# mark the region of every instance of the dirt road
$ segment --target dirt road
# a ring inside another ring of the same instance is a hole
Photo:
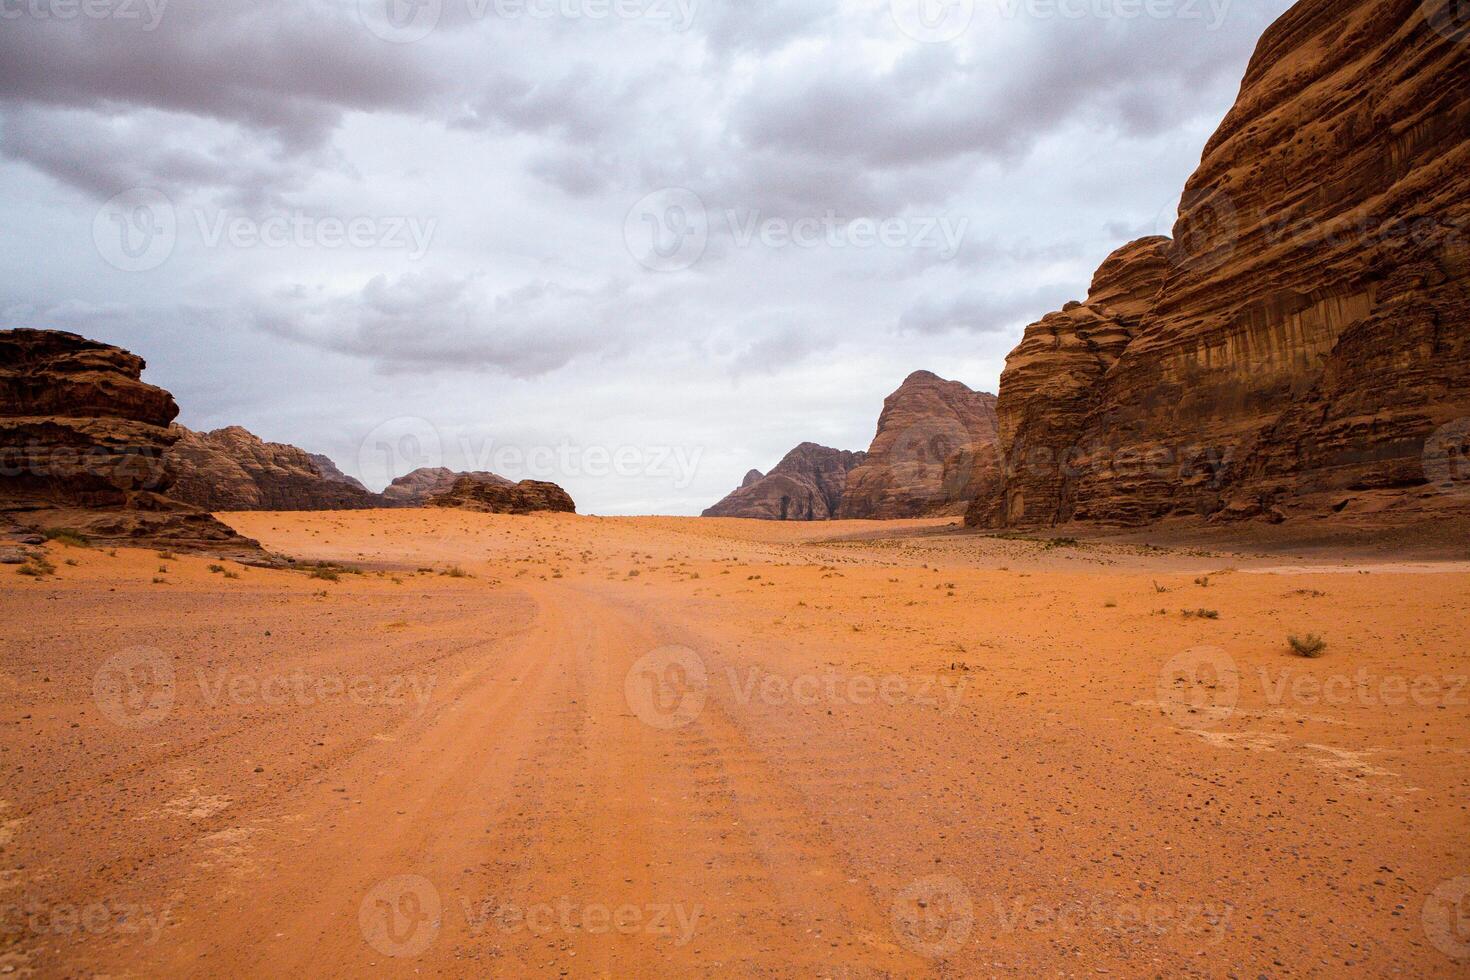
[[[1470,743],[1465,570],[1443,565],[1365,574],[1350,565],[1317,572],[1253,560],[974,538],[925,536],[930,524],[876,540],[821,540],[874,527],[777,528],[735,522],[394,514],[230,515],[237,528],[295,556],[354,563],[366,574],[279,572],[143,552],[54,547],[55,578],[0,582],[7,631],[0,694],[4,695],[0,967],[46,975],[716,975],[953,976],[1049,973],[1465,975],[1470,939],[1458,903],[1470,889]],[[1330,655],[1302,661],[1282,651],[1287,631],[1325,634]]]

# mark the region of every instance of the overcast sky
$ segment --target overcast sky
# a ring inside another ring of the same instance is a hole
[[[1286,0],[350,0],[0,0],[0,327],[58,327],[127,347],[149,360],[147,379],[173,391],[191,428],[242,424],[262,437],[325,453],[372,485],[424,463],[560,481],[590,513],[696,513],[803,440],[866,449],[885,395],[921,367],[990,392],[1025,324],[1083,294],[1106,253],[1137,235],[1170,232],[1183,184],[1233,98],[1256,40]]]

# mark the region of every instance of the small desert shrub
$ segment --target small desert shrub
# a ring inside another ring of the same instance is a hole
[[[1186,618],[1195,618],[1195,617],[1214,620],[1219,618],[1220,614],[1217,610],[1200,608],[1193,610],[1181,610],[1182,615]]]
[[[152,584],[159,585],[164,585],[169,584],[165,578],[159,577],[153,577],[152,580]]]
[[[208,567],[208,572],[216,574],[220,574],[224,572],[225,568],[218,564],[210,564]]]
[[[64,528],[53,528],[45,531],[44,535],[47,540],[56,541],[74,547],[90,547],[90,540],[86,536],[72,529]]]
[[[337,570],[332,568],[319,566],[311,570],[309,577],[313,579],[319,579],[334,582],[340,581],[340,574]]]
[[[1211,584],[1209,578],[1207,577],[1199,577],[1194,580],[1195,584],[1203,587],[1207,587]]]
[[[1304,638],[1293,635],[1288,637],[1288,642],[1291,648],[1297,655],[1307,658],[1316,658],[1322,656],[1325,651],[1326,643],[1319,635],[1309,633]]]
[[[240,575],[235,572],[226,570],[222,574],[225,579],[239,579]]]
[[[1104,604],[1104,608],[1116,608],[1118,604],[1113,600],[1107,600]]]
[[[1165,593],[1169,591],[1167,588],[1154,581],[1153,586],[1157,594],[1158,593]]]
[[[171,551],[167,550],[161,550],[156,553],[158,558],[165,561],[170,560],[177,560],[177,555]]]
[[[465,571],[462,567],[456,564],[446,569],[439,574],[453,578],[464,578],[471,577],[469,573]]]
[[[1045,544],[1045,549],[1048,550],[1056,548],[1071,547],[1077,547],[1079,543],[1077,539],[1072,537],[1059,537],[1048,540]]]

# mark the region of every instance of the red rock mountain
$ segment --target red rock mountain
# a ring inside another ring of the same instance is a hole
[[[1097,407],[1103,379],[1135,336],[1168,271],[1169,238],[1151,237],[1134,242],[1115,251],[1099,268],[1085,303],[1071,303],[1026,328],[1021,344],[1008,356],[997,403],[998,443],[1003,449],[1002,483],[977,496],[967,516],[971,523],[993,526],[1053,524],[1071,518],[1075,483],[1067,476],[1077,464],[1085,422]]]
[[[140,380],[145,361],[127,351],[70,333],[21,329],[0,331],[0,522],[18,530],[67,526],[104,541],[167,544],[174,547],[258,553],[258,546],[201,511],[163,496],[173,478],[163,459],[178,435],[169,426],[179,410],[170,393]]]
[[[499,514],[524,515],[539,512],[576,513],[576,507],[571,497],[559,486],[553,483],[529,480],[516,484],[491,474],[492,479],[484,479],[482,474],[460,475],[448,488],[433,495],[428,501],[428,506],[464,509]]]
[[[1412,516],[1464,503],[1467,494],[1446,494],[1434,475],[1460,462],[1470,409],[1470,48],[1454,0],[1302,0],[1266,31],[1250,63],[1235,105],[1206,147],[1201,165],[1186,185],[1172,243],[1148,240],[1124,247],[1103,265],[1086,303],[1032,325],[1008,362],[1000,392],[1002,485],[977,499],[968,516],[974,524],[1021,525],[1083,520],[1135,525],[1170,517],[1291,517],[1379,511]]]
[[[762,476],[757,469],[749,472],[739,488],[717,504],[704,511],[704,517],[734,517],[770,520],[825,520],[834,518],[841,503],[849,472],[864,459],[864,454],[833,449],[812,443],[803,443],[788,453],[769,474]]]
[[[420,468],[394,480],[381,495],[387,507],[427,507],[430,498],[449,489],[462,477],[470,477],[486,483],[499,483],[506,486],[514,485],[510,481],[490,472],[478,472],[461,473],[442,467],[430,468]]]
[[[331,458],[321,454],[309,453],[309,459],[324,479],[330,481],[344,483],[365,493],[370,493],[365,485],[358,480],[342,472]]]
[[[263,441],[242,427],[232,426],[201,434],[176,425],[178,440],[167,454],[168,466],[177,474],[170,496],[212,512],[263,510],[298,511],[361,509],[382,506],[382,500],[340,472],[327,458],[314,456],[294,446]],[[326,460],[328,472],[317,459]]]
[[[996,427],[995,396],[974,391],[959,382],[945,380],[925,370],[912,373],[885,402],[874,440],[860,464],[850,472],[836,517],[843,519],[889,519],[948,514],[963,514],[982,486],[994,482]]]

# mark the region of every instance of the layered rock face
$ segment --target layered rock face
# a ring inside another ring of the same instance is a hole
[[[140,380],[146,362],[132,353],[68,333],[30,330],[0,331],[0,442],[4,448],[3,468],[0,472],[0,499],[11,505],[123,506],[134,492],[159,490],[168,484],[162,457],[175,438],[167,428],[179,410],[170,393]]]
[[[757,469],[749,472],[739,488],[717,504],[703,512],[704,517],[732,517],[771,520],[827,520],[835,517],[841,504],[850,471],[863,461],[865,454],[833,449],[812,443],[803,443],[791,451],[769,474],[762,476]]]
[[[967,505],[985,488],[995,482],[996,396],[974,391],[959,382],[945,380],[921,370],[909,376],[885,402],[875,438],[860,465],[850,472],[837,516],[841,519],[889,519],[964,513]]]
[[[490,479],[484,479],[485,474],[460,475],[447,489],[430,497],[427,506],[464,509],[499,514],[522,515],[540,512],[576,513],[576,507],[571,497],[557,484],[528,480],[515,484],[489,473]]]
[[[164,454],[178,437],[169,426],[179,410],[170,393],[140,380],[145,361],[126,351],[65,332],[29,330],[0,331],[0,508],[6,523],[21,528],[68,526],[105,540],[163,542],[182,547],[207,547],[252,552],[259,547],[201,511],[160,495],[172,484]]]
[[[178,439],[166,457],[177,478],[169,496],[212,512],[263,510],[296,511],[363,509],[382,505],[379,498],[340,472],[328,459],[331,475],[324,471],[317,458],[294,446],[265,442],[238,425],[201,434],[175,425]]]
[[[1438,436],[1470,415],[1470,74],[1470,46],[1451,0],[1302,0],[1266,31],[1248,68],[1237,102],[1207,146],[1200,167],[1186,186],[1163,281],[1129,338],[1105,334],[1101,367],[1084,367],[1060,322],[1035,324],[1009,361],[1001,389],[1002,449],[1008,459],[999,496],[977,502],[969,517],[977,523],[1040,524],[1083,519],[1134,526],[1173,516],[1285,518],[1353,509],[1358,494],[1370,496],[1374,507],[1413,512],[1450,503],[1425,477]],[[1050,475],[1016,477],[1016,458],[1039,448],[1071,462]],[[1152,258],[1123,278],[1152,288]],[[1051,386],[1061,397],[1051,419],[1042,392]],[[1114,320],[1113,303],[1090,296],[1086,307],[1102,306]]]
[[[1115,251],[1098,270],[1085,303],[1071,303],[1027,327],[1020,345],[1008,357],[997,404],[999,463],[998,483],[977,495],[967,513],[968,523],[990,526],[1053,524],[1071,518],[1077,461],[1081,454],[1086,423],[1102,392],[1102,381],[1136,335],[1167,274],[1169,239],[1157,236],[1137,240]]]

